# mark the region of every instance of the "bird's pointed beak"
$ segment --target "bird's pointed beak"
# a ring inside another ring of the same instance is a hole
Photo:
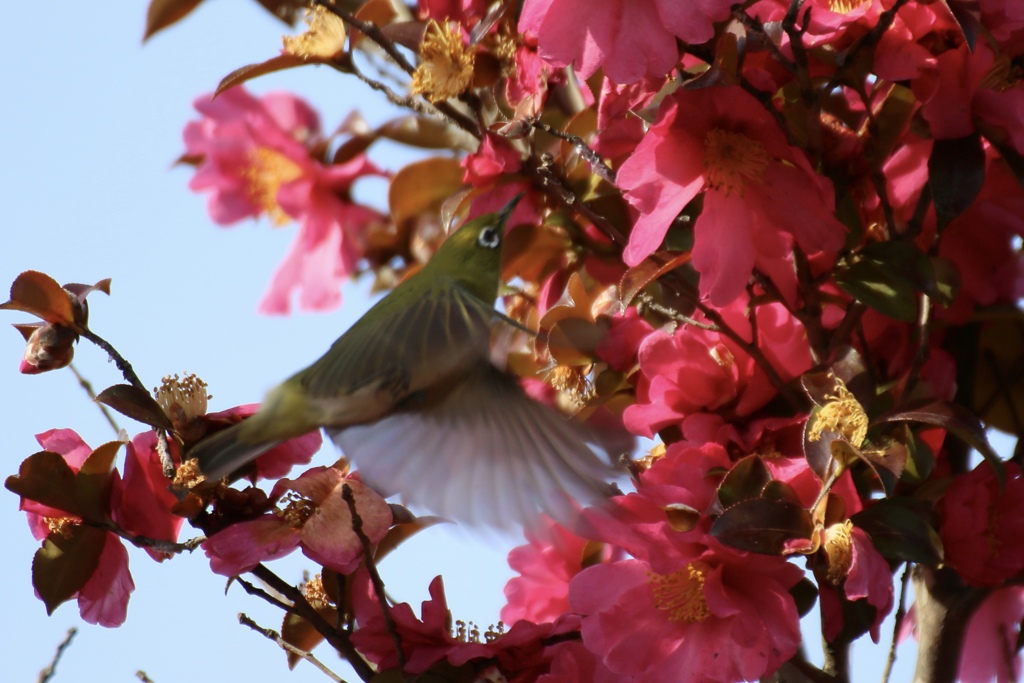
[[[499,220],[499,224],[504,228],[512,213],[520,201],[525,195],[523,192],[515,196],[498,212]]]

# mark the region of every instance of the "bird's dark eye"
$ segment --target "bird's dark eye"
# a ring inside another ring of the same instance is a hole
[[[478,234],[478,243],[483,247],[492,249],[498,247],[501,241],[500,229],[492,227],[486,227]]]

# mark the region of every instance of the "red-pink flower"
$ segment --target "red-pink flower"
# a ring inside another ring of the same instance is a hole
[[[1021,624],[1024,619],[1024,588],[1015,586],[997,590],[987,596],[970,618],[962,646],[959,670],[959,680],[963,683],[988,683],[992,681],[1007,683],[1021,680],[1021,661],[1018,644]]]
[[[693,265],[700,274],[700,294],[722,307],[735,300],[744,290],[753,269],[758,268],[785,290],[791,287],[792,269],[787,260],[795,242],[807,253],[839,250],[844,240],[844,226],[833,216],[834,204],[832,183],[812,170],[802,151],[788,145],[774,118],[754,98],[737,87],[716,87],[678,92],[664,102],[656,122],[618,173],[618,183],[632,206],[639,212],[623,257],[628,265],[637,265],[658,248],[674,220],[688,203],[703,192],[703,208],[694,225]]]
[[[350,191],[355,179],[382,173],[361,154],[342,164],[325,164],[314,157],[311,148],[321,141],[318,115],[302,100],[284,93],[269,94],[258,100],[241,87],[235,87],[214,98],[202,96],[193,104],[204,118],[189,123],[183,131],[187,157],[199,165],[189,185],[192,190],[210,192],[209,209],[212,218],[222,226],[266,214],[275,225],[283,225],[292,220],[299,221],[299,232],[284,262],[280,265],[260,306],[261,312],[278,314],[289,313],[292,296],[297,292],[302,310],[326,310],[340,304],[340,284],[354,269],[362,253],[361,233],[368,223],[383,219],[376,211],[352,202]]]
[[[637,403],[626,409],[623,418],[625,426],[635,434],[651,437],[654,433],[695,413],[718,411],[728,418],[749,415],[775,396],[776,391],[763,371],[743,350],[723,334],[690,326],[682,326],[673,333],[658,329],[643,340],[638,353],[640,372],[636,390]],[[812,366],[804,328],[779,304],[757,306],[758,344],[785,382],[797,376]],[[751,332],[743,300],[738,300],[720,312],[726,322],[744,338],[749,338]]]
[[[352,572],[359,564],[363,551],[361,542],[353,528],[353,519],[342,491],[348,487],[355,502],[356,512],[362,521],[362,533],[374,544],[386,534],[392,523],[391,509],[382,498],[356,478],[347,476],[336,468],[318,467],[307,471],[295,480],[283,479],[276,484],[271,495],[282,507],[252,520],[236,523],[217,533],[205,541],[202,546],[210,560],[213,572],[228,576],[236,576],[251,569],[261,562],[282,557],[299,548],[307,557],[323,566],[344,574]]]
[[[603,67],[606,75],[616,83],[631,83],[646,76],[665,77],[676,65],[679,58],[677,39],[696,44],[708,41],[714,34],[714,22],[724,20],[729,16],[732,3],[726,0],[702,0],[690,2],[677,2],[673,0],[607,0],[598,4],[583,0],[525,0],[519,24],[519,32],[536,34],[540,56],[559,68],[571,64],[583,79],[589,78],[597,69]]]
[[[583,642],[612,672],[633,677],[634,683],[661,681],[723,681],[754,680],[773,672],[795,653],[800,643],[799,618],[789,590],[803,572],[778,558],[760,558],[755,562],[749,554],[720,549],[694,558],[680,557],[677,568],[666,573],[639,559],[596,565],[579,574],[570,585],[570,603],[583,617]]]
[[[1024,537],[1024,479],[1018,466],[1013,463],[1006,463],[1006,484],[1001,487],[992,468],[986,461],[969,473],[956,477],[938,505],[938,509],[941,519],[940,532],[947,562],[969,583],[981,586],[995,586],[1024,571],[1024,545],[1019,540]]]
[[[559,616],[569,612],[568,587],[570,580],[583,569],[584,560],[591,564],[596,558],[586,558],[585,554],[589,541],[574,534],[545,516],[537,525],[526,530],[528,544],[514,548],[508,555],[509,566],[520,574],[506,584],[504,592],[508,602],[501,612],[501,619],[508,624],[514,624],[522,619],[538,623],[555,621]]]
[[[894,600],[894,589],[891,569],[888,563],[874,546],[866,532],[847,521],[832,526],[825,530],[823,543],[826,548],[839,548],[829,554],[828,581],[820,581],[819,590],[823,623],[823,634],[827,640],[833,641],[843,629],[844,619],[838,591],[841,589],[847,600],[852,601],[863,599],[875,610],[875,619],[869,630],[873,641],[879,642],[881,624],[892,608]]]

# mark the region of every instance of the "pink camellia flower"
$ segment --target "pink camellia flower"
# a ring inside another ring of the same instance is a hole
[[[873,545],[868,534],[847,520],[825,528],[823,543],[828,559],[827,579],[819,582],[823,624],[823,634],[827,640],[832,641],[842,632],[844,620],[838,592],[840,588],[848,601],[864,599],[875,611],[875,619],[869,632],[875,644],[879,642],[881,623],[891,610],[894,602],[894,589],[891,569],[888,563]]]
[[[712,521],[704,512],[712,505],[720,478],[713,475],[729,466],[729,457],[718,443],[699,447],[675,446],[643,475],[637,493],[614,498],[603,507],[584,510],[580,533],[622,547],[637,559],[590,566],[571,580],[568,597],[573,610],[583,616],[583,642],[612,672],[633,677],[634,683],[665,680],[702,681],[754,680],[772,672],[795,652],[800,643],[799,618],[789,590],[804,575],[802,570],[778,556],[756,555],[726,547],[707,533]],[[672,529],[664,508],[674,501],[702,513],[689,531]]]
[[[775,396],[776,391],[764,373],[746,353],[723,334],[684,325],[672,334],[664,330],[653,331],[640,345],[638,355],[640,371],[636,389],[637,402],[626,409],[623,418],[625,426],[635,434],[650,437],[656,432],[695,413],[720,411],[726,418],[749,415]],[[785,382],[812,367],[805,329],[778,303],[757,307],[756,314],[760,346]],[[744,302],[738,300],[720,312],[726,322],[747,339],[751,333]]]
[[[522,619],[538,623],[552,622],[569,611],[568,588],[570,580],[583,569],[584,560],[590,563],[608,554],[605,550],[596,558],[585,557],[590,542],[586,539],[576,535],[545,516],[537,525],[526,530],[528,544],[514,548],[508,555],[509,566],[520,574],[506,584],[504,592],[508,602],[501,612],[503,623],[514,624]]]
[[[144,434],[131,444],[125,466],[125,479],[121,479],[116,470],[110,476],[110,487],[106,501],[109,516],[126,531],[158,541],[175,542],[182,520],[169,513],[174,501],[169,493],[153,495],[155,491],[165,489],[168,483],[159,468],[154,470],[140,451],[146,441]],[[120,626],[125,620],[129,598],[135,587],[128,566],[128,554],[119,537],[111,532],[102,532],[102,544],[95,569],[75,594],[84,621],[108,627]],[[26,512],[30,528],[37,539],[42,540],[53,533],[69,533],[72,528],[84,522],[76,515],[23,497],[19,508]],[[61,455],[71,472],[76,474],[94,451],[71,429],[56,429],[37,435],[36,439],[44,449]],[[150,552],[156,559],[163,559],[159,553]]]
[[[632,155],[621,167],[617,181],[630,204],[639,212],[623,257],[626,264],[637,265],[657,249],[682,208],[703,192],[703,208],[694,225],[693,265],[700,274],[700,293],[717,306],[725,306],[741,295],[755,266],[785,290],[791,288],[792,268],[786,261],[795,242],[806,252],[837,251],[843,244],[845,229],[835,216],[832,183],[813,171],[802,151],[788,145],[773,117],[751,96],[737,87],[719,87],[678,92],[664,102],[657,120]]]
[[[386,534],[392,523],[391,509],[383,499],[355,477],[350,477],[332,467],[318,467],[307,471],[295,480],[281,479],[274,488],[270,497],[284,506],[252,520],[234,524],[215,534],[202,544],[214,572],[227,576],[236,576],[251,569],[261,562],[282,557],[298,548],[313,561],[343,574],[351,573],[359,564],[363,551],[361,541],[353,529],[353,521],[348,504],[343,497],[344,487],[349,487],[355,502],[356,511],[362,522],[362,531],[371,543],[376,543]]]
[[[992,681],[1007,683],[1020,680],[1022,670],[1018,644],[1021,623],[1024,619],[1024,587],[1014,586],[997,590],[987,596],[970,618],[962,646],[959,670],[959,680],[963,683],[988,683]]]
[[[695,44],[709,41],[714,34],[714,22],[724,20],[730,15],[731,3],[725,0],[702,0],[698,2],[675,2],[671,0],[608,0],[597,5],[586,0],[525,0],[519,24],[519,32],[536,35],[540,55],[554,66],[563,67],[572,64],[582,79],[588,78],[602,66],[607,76],[616,83],[630,83],[647,76],[664,77],[675,67],[679,59],[678,39]]]
[[[340,284],[354,269],[362,252],[360,233],[369,223],[383,219],[377,212],[353,202],[350,193],[355,179],[383,173],[361,154],[344,163],[327,165],[312,156],[311,147],[321,141],[318,115],[305,102],[289,94],[273,93],[258,99],[239,86],[214,97],[201,96],[193,104],[204,118],[189,123],[183,132],[187,158],[199,165],[189,185],[194,191],[209,191],[209,213],[216,223],[226,225],[265,214],[278,227],[294,220],[300,224],[299,232],[284,262],[280,265],[259,307],[263,313],[288,314],[292,295],[298,291],[301,310],[327,310],[340,304]]]
[[[945,553],[945,560],[969,583],[980,586],[996,586],[1024,570],[1024,545],[1018,541],[1024,536],[1024,479],[1018,466],[1013,463],[1006,463],[1006,481],[1002,489],[992,468],[986,461],[969,473],[956,477],[938,505],[941,520],[940,533]]]

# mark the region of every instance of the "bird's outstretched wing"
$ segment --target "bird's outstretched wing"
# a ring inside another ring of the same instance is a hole
[[[617,474],[587,444],[585,429],[557,411],[528,397],[515,378],[482,361],[464,380],[439,399],[409,410],[401,410],[370,424],[327,430],[346,456],[356,464],[365,481],[384,494],[399,492],[407,503],[422,504],[438,514],[472,524],[503,528],[532,524],[541,511],[566,524],[576,515],[577,503],[593,503],[608,496],[612,489],[608,482]]]

